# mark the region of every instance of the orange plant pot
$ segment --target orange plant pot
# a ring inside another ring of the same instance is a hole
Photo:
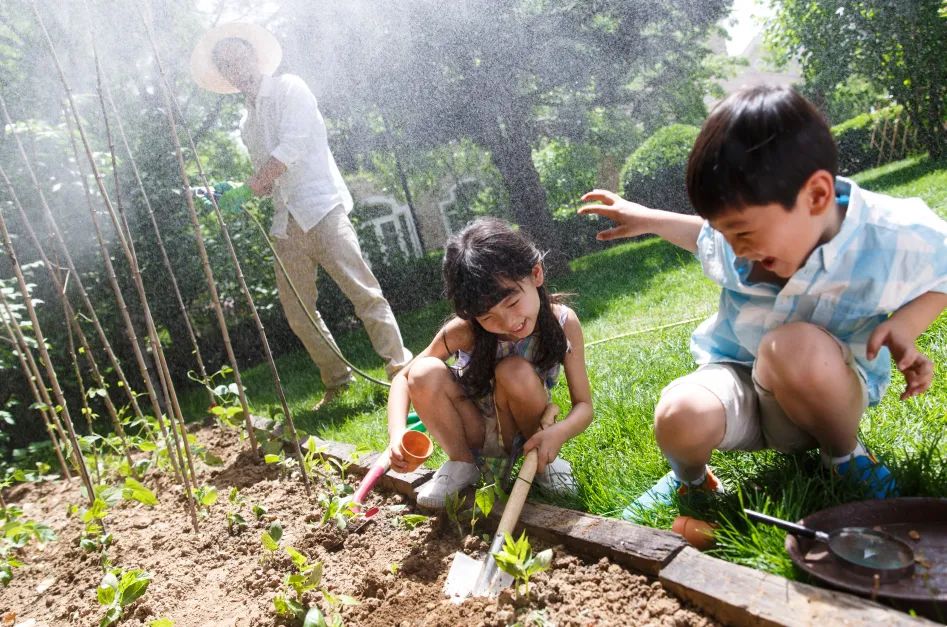
[[[715,543],[714,534],[717,525],[695,518],[688,516],[678,516],[673,523],[672,530],[680,535],[692,546],[701,551],[707,550],[713,547]]]
[[[433,452],[433,443],[429,437],[423,432],[409,430],[404,433],[399,444],[399,450],[401,454],[408,466],[406,472],[413,471],[427,460]]]

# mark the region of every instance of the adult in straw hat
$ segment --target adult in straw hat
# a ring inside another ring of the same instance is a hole
[[[278,264],[276,270],[279,297],[290,325],[318,367],[327,392],[316,408],[328,403],[353,380],[351,370],[326,343],[335,341],[315,307],[317,299],[316,271],[319,265],[330,275],[353,304],[370,337],[374,350],[386,361],[386,372],[392,378],[413,356],[404,346],[397,322],[377,280],[362,255],[355,231],[348,217],[354,203],[329,148],[325,123],[312,92],[300,77],[290,74],[273,75],[282,60],[282,50],[276,38],[262,27],[247,23],[226,23],[205,33],[192,51],[191,70],[197,85],[219,94],[243,93],[247,110],[240,133],[248,149],[255,172],[247,183],[256,196],[272,196],[275,208],[271,233],[289,279],[296,287],[322,333],[316,332]]]

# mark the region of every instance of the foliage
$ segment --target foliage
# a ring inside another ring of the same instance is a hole
[[[872,136],[881,131],[883,125],[889,125],[896,120],[901,120],[903,126],[907,126],[907,120],[903,119],[901,106],[893,106],[873,112],[861,114],[832,127],[832,133],[838,146],[839,156],[839,173],[849,175],[879,164],[882,155],[878,151],[879,136],[874,138],[876,145],[872,145]],[[886,153],[887,161],[891,161],[898,151],[890,150]]]
[[[905,110],[919,132],[921,141],[933,157],[937,158],[947,153],[947,137],[943,125],[947,112],[947,66],[942,62],[947,56],[947,22],[937,14],[942,0],[917,0],[909,3],[896,0],[774,0],[778,13],[767,27],[767,38],[782,60],[799,58],[808,89],[828,94],[853,74],[863,77],[891,95]]]
[[[647,206],[665,209],[681,213],[693,213],[686,191],[685,176],[687,160],[699,131],[695,126],[676,124],[659,129],[638,148],[627,160],[622,171],[621,177],[624,196]]]
[[[243,424],[243,417],[239,394],[239,388],[235,382],[228,382],[228,375],[233,374],[233,369],[225,363],[219,370],[204,377],[200,377],[197,373],[192,370],[187,373],[188,378],[202,385],[213,395],[215,402],[208,410],[217,420],[222,425],[233,428],[240,428]]]
[[[267,556],[273,556],[279,547],[279,542],[283,534],[283,529],[279,521],[274,521],[269,527],[268,529],[261,534],[261,542],[263,547],[267,552]]]
[[[525,595],[529,596],[529,582],[532,576],[546,570],[550,567],[552,558],[552,549],[547,549],[534,556],[524,530],[519,539],[515,540],[509,533],[505,533],[505,540],[502,550],[493,554],[499,568],[514,578],[518,594],[521,588],[525,589]]]
[[[891,105],[890,99],[885,91],[861,75],[850,75],[825,95],[804,83],[800,88],[800,92],[821,108],[830,124],[839,124],[858,115],[887,107]]]
[[[203,516],[207,515],[211,507],[215,504],[218,499],[218,492],[215,486],[202,485],[193,489],[194,499],[199,509],[200,514]]]
[[[339,611],[341,605],[355,605],[359,602],[349,595],[341,594],[337,595],[330,593],[322,583],[323,564],[319,561],[311,562],[307,556],[292,547],[285,548],[292,561],[295,571],[286,576],[285,583],[296,594],[294,599],[279,592],[274,598],[274,609],[279,616],[286,618],[295,618],[303,621],[303,626],[342,626],[342,620]],[[310,591],[319,589],[325,602],[330,608],[328,621],[321,610],[316,605],[308,606],[306,596]]]
[[[241,509],[245,506],[245,501],[240,494],[239,489],[234,485],[230,490],[228,496],[228,502],[231,504],[227,514],[227,524],[228,532],[232,535],[236,535],[240,533],[248,527],[248,523],[241,513]]]
[[[126,571],[119,569],[110,569],[103,578],[96,590],[97,598],[100,605],[105,606],[106,612],[99,624],[100,627],[106,627],[119,621],[127,607],[133,603],[145,593],[151,581],[151,575],[139,569],[133,569]]]

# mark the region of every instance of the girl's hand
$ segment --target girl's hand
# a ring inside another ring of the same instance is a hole
[[[537,472],[541,472],[545,469],[546,465],[552,462],[557,456],[564,442],[559,430],[554,424],[553,426],[537,431],[524,445],[523,451],[524,455],[533,449],[537,449]]]
[[[400,443],[405,430],[401,430],[391,435],[388,448],[389,452],[390,464],[391,469],[396,472],[403,473],[407,471],[408,465],[404,459],[400,452]]]
[[[652,233],[648,220],[653,217],[654,210],[633,202],[626,200],[617,194],[607,190],[596,189],[583,195],[581,199],[584,202],[596,202],[601,204],[593,204],[582,207],[578,210],[579,215],[596,214],[609,219],[616,223],[615,227],[598,232],[597,240],[603,241],[636,236]]]

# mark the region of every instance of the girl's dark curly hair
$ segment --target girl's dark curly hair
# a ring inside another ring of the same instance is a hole
[[[485,313],[517,289],[509,282],[518,282],[530,276],[535,265],[542,263],[544,256],[528,238],[504,221],[492,218],[483,218],[472,222],[448,241],[442,267],[448,300],[452,302],[456,316],[469,322],[474,332],[474,347],[469,364],[462,375],[460,381],[466,392],[476,398],[489,394],[496,364],[497,336],[485,330],[476,319]],[[543,284],[538,289],[540,305],[536,328],[539,338],[536,366],[543,371],[563,361],[567,348],[566,336],[550,306],[557,300],[555,295],[550,296]]]

